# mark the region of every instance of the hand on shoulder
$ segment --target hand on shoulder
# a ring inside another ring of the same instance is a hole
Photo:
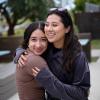
[[[41,69],[48,66],[45,60],[45,59],[40,56],[38,56],[32,53],[29,53],[27,56],[27,60],[28,64],[32,65],[40,69]]]

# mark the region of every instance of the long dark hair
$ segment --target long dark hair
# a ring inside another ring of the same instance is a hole
[[[45,26],[44,22],[40,21],[37,21],[32,23],[25,29],[24,34],[24,39],[22,44],[22,48],[27,49],[28,48],[28,44],[30,37],[32,33],[33,32],[37,29],[40,29],[44,34],[44,24]]]
[[[40,29],[45,35],[44,29],[45,23],[42,21],[37,21],[32,23],[25,29],[24,34],[24,39],[22,44],[22,48],[27,49],[28,47],[29,40],[32,33],[33,32],[37,29]],[[47,51],[48,53],[48,47],[47,49],[41,56],[46,59]]]
[[[62,67],[68,71],[69,72],[71,72],[72,68],[72,64],[74,60],[77,55],[81,50],[82,49],[77,37],[74,33],[74,31],[72,19],[70,15],[67,10],[68,9],[63,9],[57,8],[55,9],[51,11],[50,10],[47,16],[48,17],[50,15],[54,14],[58,15],[61,19],[62,23],[63,23],[65,28],[71,27],[70,28],[70,29],[68,33],[66,34],[65,32],[65,36],[63,48],[63,53],[64,59]]]

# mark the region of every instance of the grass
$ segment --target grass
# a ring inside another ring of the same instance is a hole
[[[15,31],[15,35],[18,36],[23,36],[24,34],[24,30],[26,29],[16,29]]]
[[[23,28],[19,28],[21,29],[16,29],[15,32],[15,34],[13,35],[18,36],[23,36],[24,32],[25,29]],[[7,32],[3,32],[3,35],[1,36],[6,37],[9,35],[7,35],[8,33]]]
[[[97,61],[99,57],[92,57],[91,60],[91,62],[96,62]]]
[[[100,39],[96,39],[98,40],[92,40],[91,43],[91,49],[100,49]]]

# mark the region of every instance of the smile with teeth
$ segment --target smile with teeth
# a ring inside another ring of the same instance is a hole
[[[56,34],[54,33],[50,33],[46,35],[49,37],[52,37]]]

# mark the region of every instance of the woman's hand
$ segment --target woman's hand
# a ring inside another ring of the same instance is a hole
[[[17,67],[19,68],[23,68],[27,60],[27,57],[28,53],[27,52],[23,52],[25,53],[21,55],[18,61],[18,63]]]
[[[36,67],[32,68],[32,73],[34,77],[36,77],[40,71],[40,69]]]

